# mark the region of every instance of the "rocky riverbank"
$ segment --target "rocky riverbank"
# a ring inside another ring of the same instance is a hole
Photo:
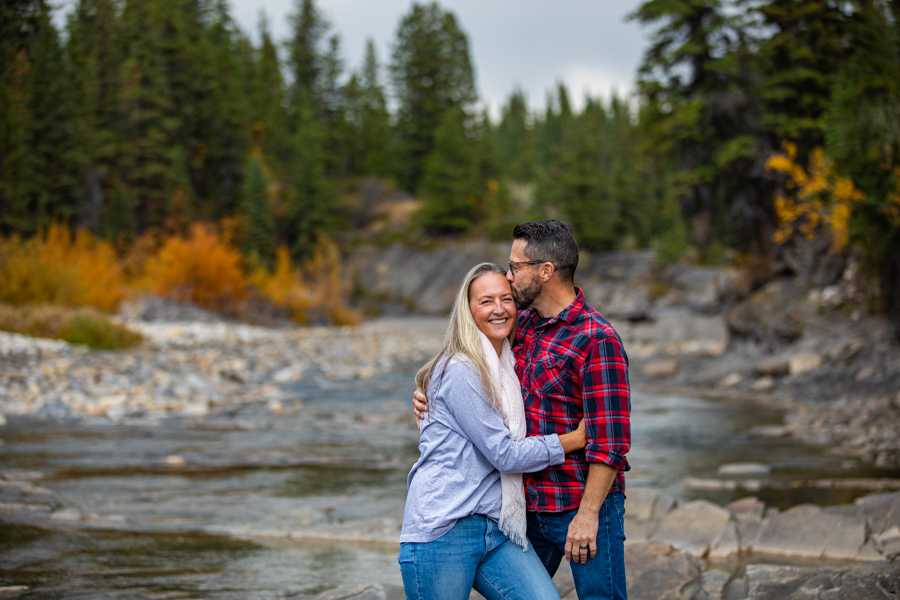
[[[369,377],[387,371],[402,361],[421,360],[436,351],[442,328],[413,326],[415,319],[404,321],[374,321],[359,327],[266,328],[222,322],[151,322],[135,319],[122,319],[125,324],[144,335],[148,343],[136,349],[112,352],[92,351],[76,345],[0,332],[0,415],[38,415],[52,418],[103,417],[116,421],[125,418],[203,417],[237,405],[263,403],[277,412],[284,393],[279,386],[308,377],[330,381]]]

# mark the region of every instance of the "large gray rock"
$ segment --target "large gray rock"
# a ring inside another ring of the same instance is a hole
[[[900,492],[894,496],[895,497],[884,525],[882,531],[886,531],[892,527],[896,527],[900,528]]]
[[[351,257],[351,267],[357,274],[356,283],[360,291],[378,298],[405,303],[419,311],[430,314],[446,314],[450,309],[462,279],[467,271],[480,262],[497,262],[503,265],[508,259],[508,244],[474,244],[447,244],[431,250],[425,250],[398,245],[385,249],[364,248],[358,251]]]
[[[727,317],[728,326],[733,333],[762,342],[790,342],[799,338],[803,331],[804,321],[793,301],[799,297],[801,290],[796,281],[782,279],[771,282],[735,307]]]
[[[604,316],[632,320],[641,320],[647,318],[651,310],[652,301],[644,289],[630,283],[601,281],[582,282],[582,289],[589,304],[601,311]]]
[[[761,529],[766,504],[753,497],[746,497],[733,502],[725,506],[735,520],[740,546],[740,552],[747,553],[751,551]]]
[[[704,557],[710,549],[715,547],[723,537],[731,520],[731,514],[726,510],[710,502],[703,500],[698,500],[687,504],[673,511],[664,517],[651,537],[651,541],[659,543],[665,543],[698,557]]]
[[[818,569],[811,567],[801,567],[753,564],[747,566],[745,574],[748,582],[748,591],[747,598],[754,600],[787,600],[799,588],[811,578],[818,574]]]
[[[866,524],[863,518],[823,512],[821,508],[813,505],[800,505],[781,513],[769,517],[753,547],[755,553],[786,555],[807,557],[855,558],[866,539]]]
[[[859,508],[857,514],[866,519],[872,534],[879,534],[883,532],[891,512],[891,508],[900,496],[898,493],[876,493],[858,498],[854,501],[854,505]]]
[[[708,556],[713,560],[726,560],[738,555],[742,549],[734,520],[728,522],[725,532],[714,548],[711,549]]]
[[[760,376],[780,377],[788,374],[790,370],[790,366],[789,357],[773,357],[760,361],[754,368],[754,373]]]
[[[665,544],[639,544],[625,548],[625,560],[628,596],[632,600],[683,600],[682,590],[693,586],[699,589],[702,569],[699,561],[688,553],[681,552]]]
[[[677,375],[680,367],[679,361],[675,359],[662,359],[650,362],[645,365],[642,370],[642,375],[651,378],[669,378]]]
[[[720,309],[723,299],[732,295],[738,276],[738,271],[721,267],[677,265],[672,268],[669,280],[672,287],[682,293],[684,303],[694,310],[702,312],[715,312]]]
[[[652,519],[654,515],[654,510],[659,498],[658,494],[649,490],[633,489],[629,488],[625,504],[625,510],[626,518],[632,519],[638,521],[648,521]]]

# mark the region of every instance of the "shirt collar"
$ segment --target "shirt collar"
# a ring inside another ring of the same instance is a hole
[[[575,286],[576,296],[572,302],[556,316],[548,319],[543,319],[536,309],[527,309],[532,313],[528,316],[534,321],[537,326],[547,325],[559,321],[563,321],[570,325],[574,324],[584,310],[585,304],[584,294],[580,288]]]

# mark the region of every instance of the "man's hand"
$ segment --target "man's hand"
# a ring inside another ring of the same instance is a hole
[[[597,551],[596,539],[599,525],[598,513],[583,509],[579,509],[569,526],[565,546],[565,552],[566,560],[578,563],[585,564],[588,558],[595,558]]]
[[[422,420],[426,417],[424,413],[428,411],[427,401],[428,403],[427,397],[421,389],[417,388],[414,394],[413,403],[415,416],[416,414],[417,419]]]

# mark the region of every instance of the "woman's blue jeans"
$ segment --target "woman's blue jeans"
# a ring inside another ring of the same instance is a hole
[[[399,558],[406,600],[467,600],[473,587],[488,600],[530,600],[559,599],[559,594],[530,543],[527,552],[507,538],[492,519],[479,515],[475,515],[458,520],[452,529],[436,540],[425,543],[401,543]]]
[[[579,600],[627,600],[624,560],[624,495],[612,492],[608,494],[600,510],[597,537],[597,553],[595,558],[589,558],[584,565],[573,560],[570,564]],[[555,574],[563,557],[568,528],[578,509],[574,509],[556,513],[528,512],[528,537],[536,552],[551,576]]]

